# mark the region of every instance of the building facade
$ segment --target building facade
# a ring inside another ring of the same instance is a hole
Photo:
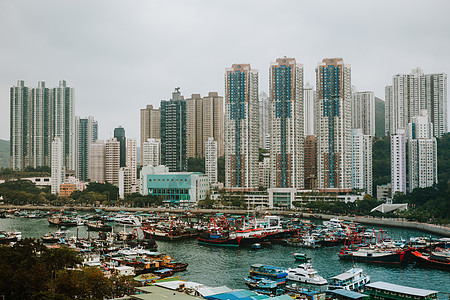
[[[270,149],[270,109],[269,96],[264,92],[259,93],[259,148]]]
[[[351,186],[353,189],[364,190],[366,194],[373,195],[373,178],[372,145],[372,136],[364,134],[362,129],[361,128],[357,129],[353,129],[352,132],[352,175],[351,180],[352,184]]]
[[[233,64],[231,68],[226,69],[225,80],[225,187],[230,190],[251,190],[257,188],[259,179],[258,164],[258,151],[259,141],[258,118],[258,71],[251,68],[250,64]]]
[[[140,150],[141,148],[140,157],[140,164],[143,165],[143,152],[142,150],[146,141],[151,138],[160,140],[161,136],[161,132],[160,126],[161,120],[160,109],[154,109],[152,105],[147,105],[145,109],[140,109]]]
[[[107,140],[105,144],[105,181],[111,184],[118,186],[119,184],[119,180],[120,158],[120,142],[116,138],[112,138]]]
[[[438,182],[437,173],[437,142],[434,136],[433,125],[430,121],[430,117],[427,110],[421,110],[419,114],[412,118],[412,122],[408,126],[408,159],[409,189],[411,193],[416,188],[422,188],[429,187]]]
[[[270,116],[271,144],[270,150],[271,156],[271,187],[276,188],[304,188],[304,122],[303,81],[303,65],[297,64],[295,58],[280,58],[270,65],[269,81],[270,89],[269,95],[270,107]]]
[[[87,118],[81,118],[77,116],[75,119],[76,145],[76,170],[77,178],[83,181],[87,181],[89,178],[89,160],[91,156],[91,146],[98,138],[98,124],[91,115]]]
[[[91,182],[105,183],[105,154],[106,146],[104,140],[98,140],[91,144],[90,158],[89,161],[89,172],[88,177]]]
[[[143,148],[141,149],[141,153],[143,158],[142,165],[145,166],[151,165],[152,166],[156,166],[160,165],[160,157],[161,145],[160,140],[156,139],[149,139],[143,144]]]
[[[305,184],[304,188],[308,190],[313,190],[317,188],[317,160],[316,139],[316,135],[307,135],[304,141],[304,176]]]
[[[392,86],[387,86],[385,90],[386,104],[386,112],[385,116],[386,130],[386,134],[396,134],[398,129],[402,129],[407,128],[413,117],[418,116],[421,110],[427,110],[434,129],[433,135],[438,138],[448,131],[447,118],[447,73],[425,74],[420,68],[416,68],[409,74],[397,74],[393,76],[393,82]]]
[[[126,194],[127,195],[132,193],[132,179],[131,168],[129,167],[121,167],[119,170],[119,185],[118,183],[119,189],[119,197],[120,199],[124,199]]]
[[[347,191],[351,190],[351,70],[350,66],[345,64],[342,58],[323,59],[316,69],[316,89],[316,119],[317,149],[318,153],[317,160],[318,188],[329,191]]]
[[[128,138],[126,142],[127,142],[126,151],[126,165],[130,170],[131,181],[131,185],[136,186],[137,182],[137,140],[132,138]]]
[[[127,165],[127,141],[125,133],[125,129],[121,126],[120,126],[114,129],[114,138],[119,142],[120,146],[120,167],[126,167]]]
[[[64,183],[65,176],[64,153],[63,140],[59,137],[55,137],[52,143],[52,149],[51,172],[51,194],[60,194],[60,185]]]
[[[397,129],[397,134],[391,136],[391,174],[392,196],[397,192],[406,193],[406,134],[404,129]]]
[[[177,87],[172,94],[172,99],[168,101],[161,101],[161,163],[167,166],[171,172],[178,172],[187,170],[187,145],[186,110],[186,102]]]
[[[375,136],[375,97],[373,92],[370,91],[354,92],[352,98],[352,129],[361,129],[363,135]]]
[[[315,113],[315,93],[312,86],[308,83],[304,86],[303,92],[304,106],[304,124],[305,136],[311,135],[315,135],[315,123],[314,119]]]
[[[206,151],[205,160],[205,173],[208,177],[210,185],[211,184],[216,183],[218,182],[217,155],[218,151],[217,150],[218,146],[216,145],[218,144],[214,139],[213,137],[209,137],[205,144],[205,153]]]

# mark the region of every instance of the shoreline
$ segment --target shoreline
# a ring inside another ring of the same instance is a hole
[[[450,226],[444,226],[433,224],[414,222],[403,220],[387,218],[376,218],[364,216],[358,216],[352,217],[348,216],[336,215],[318,214],[306,213],[293,210],[291,211],[267,210],[255,210],[256,213],[263,214],[269,213],[272,214],[283,215],[300,214],[301,218],[312,219],[317,219],[317,215],[322,219],[328,220],[332,218],[338,218],[345,221],[352,221],[364,224],[414,229],[425,232],[432,233],[446,237],[450,237]],[[149,208],[123,207],[90,207],[68,206],[37,206],[27,205],[23,206],[7,205],[0,205],[0,209],[43,210],[67,210],[90,211],[95,211],[95,209],[100,209],[104,211],[113,212],[125,211],[134,212],[140,211],[145,212],[153,211],[154,212],[182,213],[187,211],[183,209]],[[204,214],[226,213],[229,214],[246,214],[249,210],[214,209],[213,209],[198,209],[189,211]]]

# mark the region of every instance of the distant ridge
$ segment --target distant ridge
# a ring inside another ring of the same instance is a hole
[[[385,101],[377,97],[375,97],[375,133],[376,137],[381,137],[385,136]]]
[[[0,139],[0,168],[5,168],[10,166],[10,141]]]

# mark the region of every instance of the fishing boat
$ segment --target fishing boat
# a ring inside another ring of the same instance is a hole
[[[11,242],[16,242],[21,240],[22,238],[21,232],[15,231],[16,232],[12,232],[0,231],[0,244],[8,244]]]
[[[48,234],[44,234],[41,238],[44,244],[45,243],[57,243],[60,239],[61,238],[57,235],[52,233],[46,233]]]
[[[418,251],[412,251],[411,253],[414,257],[416,262],[421,265],[424,266],[446,270],[450,270],[450,252],[448,251],[436,251],[428,253],[422,253]]]
[[[132,215],[128,215],[130,216],[119,217],[115,219],[115,222],[118,224],[132,226],[142,226],[141,221],[139,217]]]
[[[274,266],[259,264],[255,264],[251,266],[250,275],[251,278],[263,278],[275,281],[276,282],[278,286],[287,284],[286,283],[288,274],[285,268],[278,267]]]
[[[250,278],[244,278],[245,282],[246,285],[251,289],[256,289],[264,291],[274,291],[276,290],[278,286],[276,281],[264,278],[258,277],[253,277],[255,278],[248,277]]]
[[[328,288],[329,290],[340,289],[350,290],[359,292],[364,290],[365,285],[370,282],[370,275],[364,274],[362,268],[352,268],[343,273],[330,278]]]
[[[318,285],[323,285],[327,284],[327,280],[325,279],[321,276],[317,274],[318,272],[314,269],[313,269],[311,264],[309,263],[303,263],[305,264],[301,264],[296,268],[295,269],[289,268],[288,271],[288,275],[287,277],[289,280],[296,281],[309,284]]]
[[[378,247],[368,246],[370,247],[360,247],[356,249],[352,249],[344,247],[338,254],[339,258],[343,260],[348,260],[358,262],[374,263],[387,264],[400,264],[402,263],[406,253],[406,251],[401,249],[385,249]]]
[[[306,262],[310,261],[310,257],[309,259],[306,254],[302,253],[293,253],[295,259],[300,262]]]
[[[197,240],[199,244],[216,246],[235,247],[239,247],[240,245],[240,238],[236,237],[236,235],[227,231],[208,231],[210,232],[205,232],[200,234],[197,239]]]
[[[89,231],[112,231],[112,226],[105,223],[101,221],[90,221],[92,222],[87,221],[86,224],[87,227]]]

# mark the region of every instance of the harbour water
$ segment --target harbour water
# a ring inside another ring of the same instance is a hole
[[[294,268],[297,264],[292,254],[296,252],[306,253],[312,259],[311,263],[321,276],[328,278],[344,272],[353,266],[352,262],[339,260],[337,254],[341,246],[312,249],[307,249],[291,246],[274,244],[269,246],[264,246],[260,249],[254,250],[247,248],[226,248],[198,245],[196,239],[171,242],[158,241],[158,251],[170,254],[178,261],[190,263],[187,271],[178,274],[180,278],[205,284],[211,286],[220,286],[225,285],[231,288],[241,288],[246,289],[243,278],[247,277],[251,265],[257,263]],[[389,266],[359,263],[358,266],[371,276],[371,282],[381,281],[450,293],[450,272],[419,267],[412,263],[401,266]],[[50,226],[46,219],[29,219],[16,217],[12,219],[0,219],[0,230],[12,231],[16,230],[22,232],[23,237],[40,238],[43,234],[56,231],[56,227]],[[385,227],[392,239],[407,239],[414,236],[425,236],[440,237],[414,230]],[[90,234],[96,236],[96,232],[87,233],[85,226],[69,227],[69,235],[79,235],[79,237],[86,237]],[[115,231],[123,230],[123,226],[115,225]],[[131,232],[131,227],[126,229]]]

